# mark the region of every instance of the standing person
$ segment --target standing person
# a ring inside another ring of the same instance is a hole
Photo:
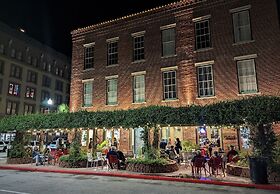
[[[175,149],[178,155],[180,154],[180,150],[182,150],[181,142],[179,138],[176,138],[175,147]]]
[[[212,150],[213,144],[211,142],[208,147],[209,156],[211,157],[212,155]]]
[[[88,149],[92,154],[93,143],[93,139],[91,137],[88,145]]]
[[[114,137],[113,141],[111,146],[117,147],[115,148],[118,149],[118,143],[116,137]]]

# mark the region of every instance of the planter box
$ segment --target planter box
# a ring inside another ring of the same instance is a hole
[[[85,168],[87,163],[87,161],[79,161],[73,164],[69,162],[63,161],[59,161],[59,167],[66,168]]]
[[[250,172],[249,167],[245,167],[237,166],[233,164],[227,164],[226,169],[226,173],[231,175],[243,177],[248,178],[250,178]]]
[[[127,166],[126,170],[135,172],[150,173],[163,173],[174,172],[178,170],[179,170],[179,168],[176,162],[172,162],[166,165],[146,164],[140,164],[132,163],[128,163]]]
[[[28,158],[7,158],[7,162],[5,163],[10,164],[29,164],[33,162],[33,159],[30,157],[26,157]]]

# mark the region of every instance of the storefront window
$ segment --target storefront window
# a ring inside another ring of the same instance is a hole
[[[200,146],[204,146],[212,144],[210,145],[213,147],[221,147],[221,129],[216,127],[201,126],[197,128],[198,139],[198,143]]]

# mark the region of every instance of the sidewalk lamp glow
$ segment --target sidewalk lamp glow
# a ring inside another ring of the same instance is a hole
[[[53,103],[53,102],[51,98],[49,98],[47,102],[48,105],[52,105]]]

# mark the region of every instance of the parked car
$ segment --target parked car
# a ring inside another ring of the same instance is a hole
[[[56,149],[57,148],[56,143],[56,141],[52,141],[47,147],[49,149]]]
[[[0,151],[6,152],[5,151],[7,150],[7,146],[4,141],[0,141]]]

